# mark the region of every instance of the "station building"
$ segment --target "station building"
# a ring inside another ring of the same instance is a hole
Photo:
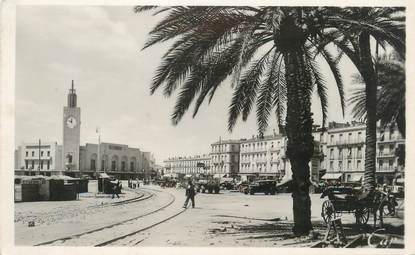
[[[137,148],[132,148],[125,144],[105,143],[80,145],[81,119],[81,109],[77,105],[77,95],[72,80],[72,85],[67,97],[67,104],[63,109],[63,144],[59,145],[55,142],[25,143],[19,146],[15,153],[15,175],[34,175],[38,174],[47,175],[63,174],[74,177],[78,177],[82,175],[96,176],[99,172],[105,172],[109,174],[123,179],[140,177],[143,178],[149,177],[154,172],[155,160],[152,152],[144,152]]]

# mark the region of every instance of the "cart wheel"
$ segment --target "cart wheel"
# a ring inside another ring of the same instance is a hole
[[[322,207],[321,215],[325,223],[329,223],[330,220],[336,216],[336,212],[333,203],[329,200],[327,200],[323,202]]]
[[[355,210],[355,213],[356,223],[360,225],[365,225],[368,221],[369,220],[370,212],[369,208],[365,207],[360,207]]]
[[[386,202],[388,203],[383,204],[382,208],[383,212],[383,215],[388,216],[394,216],[395,214],[395,206],[390,202]]]

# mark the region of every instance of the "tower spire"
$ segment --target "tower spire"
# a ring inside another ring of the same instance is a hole
[[[68,107],[76,107],[77,105],[77,97],[76,92],[74,88],[74,80],[72,80],[71,85],[71,89],[69,90],[70,92],[68,95]]]

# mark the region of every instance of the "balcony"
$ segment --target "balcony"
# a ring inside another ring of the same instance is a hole
[[[365,143],[364,139],[346,139],[348,140],[335,141],[331,141],[326,145],[329,146],[343,146],[358,145],[363,144]]]
[[[378,167],[376,168],[376,172],[395,172],[396,168],[395,170],[395,167],[389,166],[384,167],[382,166],[383,167]]]
[[[387,153],[383,152],[379,152],[377,155],[378,158],[395,158],[396,156],[394,151],[392,152]]]

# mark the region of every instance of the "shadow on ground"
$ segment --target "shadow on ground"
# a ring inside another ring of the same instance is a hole
[[[313,221],[313,234],[307,237],[295,237],[292,232],[293,222],[284,220],[270,219],[258,219],[243,217],[236,217],[224,215],[215,215],[215,219],[212,223],[212,227],[209,230],[209,234],[217,237],[224,236],[232,236],[232,238],[239,241],[250,240],[260,240],[273,246],[285,246],[308,247],[319,241],[323,240],[327,230],[326,224],[322,221]],[[359,226],[356,224],[342,224],[346,238],[350,238],[363,233],[371,233],[375,230],[372,225]],[[382,227],[385,229],[384,233],[395,235],[403,236],[404,232],[404,225],[398,227],[386,224]]]

